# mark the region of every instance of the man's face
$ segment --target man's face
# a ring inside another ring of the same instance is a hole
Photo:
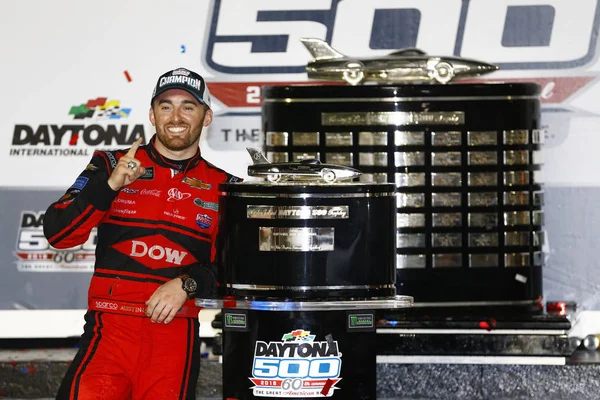
[[[202,104],[197,101],[191,94],[184,90],[178,89],[170,89],[156,97],[150,110],[150,121],[155,126],[158,139],[164,147],[171,151],[181,151],[189,148],[198,146],[199,141],[203,127],[209,125],[212,120],[212,111]]]

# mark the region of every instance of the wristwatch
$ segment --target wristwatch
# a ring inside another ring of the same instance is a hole
[[[182,288],[187,294],[187,298],[190,299],[194,298],[197,291],[197,283],[192,277],[185,275],[179,277],[182,281]]]

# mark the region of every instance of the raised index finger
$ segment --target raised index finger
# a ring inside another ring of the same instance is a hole
[[[134,143],[131,148],[130,148],[126,154],[128,156],[134,158],[137,151],[142,142],[143,138],[144,137],[139,137]]]

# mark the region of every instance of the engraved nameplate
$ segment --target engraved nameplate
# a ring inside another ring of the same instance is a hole
[[[431,125],[460,125],[464,124],[465,117],[463,111],[423,112],[397,111],[386,111],[382,112],[327,112],[321,114],[322,125],[327,126],[341,126],[364,125],[376,126],[387,125],[418,125],[422,124]]]
[[[469,233],[469,247],[494,247],[498,246],[498,237],[497,233]]]
[[[493,172],[468,172],[468,186],[497,186],[497,173]]]
[[[497,153],[492,151],[473,151],[468,153],[468,165],[497,165]]]
[[[425,173],[395,173],[395,182],[397,186],[403,187],[407,187],[424,186],[425,184]]]
[[[359,165],[364,166],[388,166],[388,153],[384,152],[360,152],[359,155]]]
[[[320,159],[320,153],[318,152],[301,152],[303,153],[298,152],[294,152],[292,156],[293,156],[293,161],[296,162],[309,159]]]
[[[293,142],[294,146],[319,146],[319,132],[293,132]]]
[[[397,268],[401,269],[418,268],[425,268],[426,264],[425,259],[425,255],[397,255]]]
[[[431,176],[432,182],[432,186],[461,186],[462,180],[461,173],[432,173]]]
[[[449,267],[460,267],[462,264],[462,254],[434,254],[432,257],[432,268]]]
[[[396,146],[419,145],[425,145],[424,132],[418,131],[394,131],[394,141]]]
[[[503,143],[507,145],[525,145],[529,143],[529,135],[528,130],[512,130],[508,131],[503,131]]]
[[[503,196],[505,205],[517,206],[529,205],[530,199],[529,192],[523,191],[512,191],[510,192],[504,192]]]
[[[529,165],[529,152],[525,150],[524,151],[518,150],[520,151],[504,151],[504,164],[509,165]]]
[[[432,233],[432,247],[460,247],[462,244],[462,234],[458,233]]]
[[[470,146],[497,145],[497,132],[493,131],[469,131],[467,134],[468,145]]]
[[[457,207],[461,206],[462,199],[461,197],[461,193],[432,193],[432,207]]]
[[[431,161],[433,166],[457,166],[461,165],[461,152],[435,152],[431,154]]]
[[[421,166],[425,164],[424,152],[395,152],[394,156],[395,158],[395,167],[414,166]]]
[[[460,146],[462,142],[462,135],[460,131],[439,132],[437,131],[431,133],[432,146]]]
[[[498,196],[496,192],[474,192],[472,193],[468,193],[468,205],[472,207],[481,206],[496,206],[498,203]]]
[[[326,162],[332,164],[348,166],[352,166],[353,164],[353,154],[349,152],[338,152],[334,153],[327,153],[326,156]]]
[[[388,142],[387,138],[388,132],[359,132],[359,146],[387,146]]]
[[[469,254],[469,263],[470,267],[497,267],[499,263],[498,262],[499,259],[498,254]]]
[[[425,197],[424,193],[397,193],[397,208],[413,207],[417,208],[424,207],[425,203]]]
[[[267,152],[266,155],[267,158],[270,162],[275,163],[285,162],[289,162],[289,156],[287,152]]]
[[[295,220],[318,219],[349,219],[349,206],[281,206],[259,205],[247,205],[247,219],[291,219]]]
[[[303,227],[259,227],[259,251],[295,251],[302,252],[309,251],[313,252],[322,251],[334,251],[334,227],[328,227],[313,228]]]
[[[289,133],[287,132],[267,132],[266,137],[266,142],[268,146],[288,146],[289,142]]]
[[[420,248],[425,247],[425,235],[421,233],[397,233],[397,248]]]
[[[529,246],[530,242],[529,238],[530,236],[529,232],[504,232],[504,242],[505,246]]]
[[[331,147],[336,146],[352,146],[353,142],[352,132],[326,132],[325,135],[325,139],[326,145]]]

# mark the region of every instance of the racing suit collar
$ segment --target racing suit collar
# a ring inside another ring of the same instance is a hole
[[[187,160],[182,160],[182,162],[177,162],[173,160],[169,160],[158,152],[155,145],[157,138],[156,133],[150,140],[149,144],[146,148],[149,156],[156,164],[163,167],[181,171],[185,172],[190,169],[196,166],[201,160],[201,156],[199,147],[198,149],[193,157]]]

